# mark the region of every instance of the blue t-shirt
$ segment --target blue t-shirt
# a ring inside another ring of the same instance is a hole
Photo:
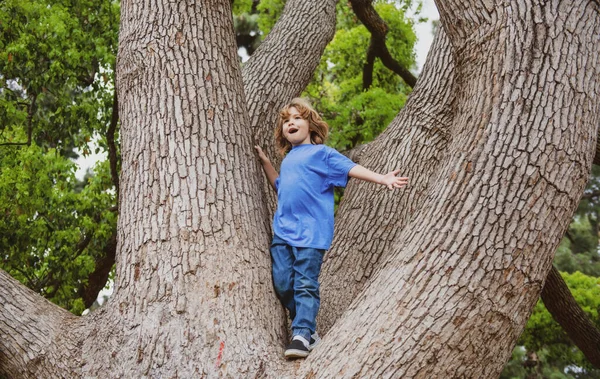
[[[309,247],[319,249],[329,249],[333,238],[334,222],[334,187],[345,187],[348,180],[348,173],[356,164],[336,150],[325,145],[302,144],[294,147],[282,161],[279,177],[275,181],[278,197],[278,203],[273,222],[273,229],[275,234],[292,246],[299,247]]]

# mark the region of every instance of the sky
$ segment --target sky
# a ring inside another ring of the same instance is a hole
[[[416,25],[415,30],[418,40],[416,46],[416,57],[418,73],[420,73],[425,62],[428,51],[433,41],[432,26],[432,21],[439,20],[439,15],[433,0],[422,0],[423,4],[421,16],[429,19],[428,22]]]

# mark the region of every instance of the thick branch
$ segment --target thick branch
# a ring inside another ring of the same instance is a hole
[[[570,338],[594,366],[600,368],[600,332],[574,299],[569,289],[556,268],[552,267],[549,273],[542,291],[541,297],[546,307],[553,317],[561,326]]]
[[[283,14],[260,46],[244,65],[242,72],[247,98],[248,109],[258,141],[268,141],[271,146],[273,124],[279,109],[294,97],[298,96],[310,81],[325,48],[335,33],[335,1],[311,1],[293,0],[287,2]]]
[[[111,236],[104,249],[104,256],[95,261],[95,270],[89,275],[87,284],[84,288],[80,289],[80,293],[86,308],[90,307],[98,297],[98,293],[103,289],[107,282],[111,270],[115,262],[117,244],[116,239],[116,230]]]
[[[425,199],[429,182],[443,155],[448,142],[448,131],[452,121],[452,102],[455,96],[453,66],[450,42],[441,29],[434,41],[420,79],[405,106],[382,135],[367,145],[349,152],[352,159],[375,171],[382,171],[398,168],[402,169],[402,174],[411,177],[410,187],[393,197],[383,191],[373,191],[373,187],[368,183],[350,181],[336,217],[336,231],[333,244],[325,259],[321,276],[323,294],[319,325],[323,332],[328,330],[360,292],[364,284],[378,268],[379,263],[387,259],[386,253],[413,214]],[[378,209],[385,209],[390,216],[383,223],[377,215]],[[377,226],[365,221],[378,219]],[[391,168],[389,162],[397,162]],[[412,153],[411,148],[416,149],[417,153]]]
[[[62,376],[76,376],[72,367],[77,367],[78,355],[76,343],[69,332],[78,319],[70,313],[48,301],[19,283],[4,271],[0,270],[0,332],[0,376],[4,375],[8,377],[55,377],[59,371]]]
[[[387,24],[379,15],[374,8],[370,0],[351,0],[350,2],[355,13],[359,19],[369,31],[372,37],[369,49],[369,54],[374,54],[379,57],[384,65],[402,78],[411,88],[415,86],[417,79],[412,73],[397,62],[392,56],[386,46],[385,41],[388,30]],[[367,80],[363,76],[363,88]],[[363,75],[367,69],[365,68]],[[364,65],[367,66],[368,62]]]
[[[318,1],[290,0],[286,4],[282,15],[264,41],[243,67],[242,72],[247,106],[256,143],[261,145],[277,168],[279,160],[273,142],[273,129],[279,109],[303,91],[311,80],[325,48],[335,34],[335,0]],[[274,207],[275,198],[265,179],[263,192],[271,211]]]

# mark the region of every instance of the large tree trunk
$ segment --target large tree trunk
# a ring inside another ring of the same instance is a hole
[[[121,101],[120,114],[125,115],[121,127],[123,159],[122,167],[117,269],[113,304],[119,308],[119,320],[136,338],[124,338],[111,366],[111,372],[118,372],[125,377],[179,375],[185,377],[228,370],[234,374],[258,370],[264,354],[277,355],[282,329],[272,327],[281,324],[282,313],[270,288],[269,259],[263,247],[269,243],[263,221],[267,211],[261,201],[259,167],[254,162],[251,134],[247,132],[249,123],[228,1],[190,5],[154,1],[148,7],[138,7],[136,2],[122,2],[124,20],[120,34],[119,67],[117,79]],[[279,310],[264,315],[262,309]]]
[[[594,42],[600,30],[599,13],[593,3],[573,4],[564,9],[558,3],[532,4],[517,2],[478,9],[459,2],[439,2],[441,19],[453,48],[456,99],[453,104],[454,118],[450,129],[451,141],[421,208],[391,245],[375,274],[330,331],[322,348],[313,357],[314,367],[329,361],[324,375],[364,375],[412,377],[492,377],[500,372],[538,297],[554,252],[582,193],[592,160],[598,116],[598,44]],[[333,360],[342,354],[350,357],[347,361]],[[390,140],[386,146],[393,149],[397,142]],[[380,233],[380,229],[372,227],[372,234]]]
[[[104,308],[79,319],[33,295],[4,274],[0,274],[0,372],[13,377],[89,376],[134,377],[287,377],[497,377],[541,292],[556,247],[582,193],[592,160],[600,111],[599,50],[600,19],[597,3],[525,2],[464,4],[459,1],[439,1],[440,15],[446,34],[438,37],[428,73],[390,129],[364,152],[361,162],[378,171],[405,165],[414,185],[402,192],[373,191],[370,184],[352,183],[340,208],[336,241],[322,276],[327,298],[323,310],[327,336],[304,363],[284,363],[285,315],[272,291],[269,265],[269,213],[263,195],[263,179],[251,146],[257,141],[267,141],[271,133],[267,126],[286,96],[296,95],[309,75],[303,71],[300,79],[279,87],[259,73],[269,61],[266,47],[241,77],[228,1],[192,3],[148,1],[123,1],[117,80],[122,120],[122,166],[115,294]],[[316,40],[303,64],[314,65],[328,37]],[[270,42],[277,53],[280,40],[295,38],[282,27]],[[331,29],[332,2],[328,2],[323,22]],[[288,2],[288,16],[303,2]],[[305,17],[302,22],[307,28],[313,19]],[[275,91],[261,91],[262,86],[272,86]],[[277,70],[293,63],[283,60]]]

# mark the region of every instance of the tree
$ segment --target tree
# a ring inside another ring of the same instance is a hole
[[[503,3],[439,1],[441,27],[422,75],[407,103],[386,130],[360,153],[361,164],[379,171],[401,163],[413,184],[401,197],[352,182],[338,211],[337,235],[322,275],[328,301],[323,301],[322,324],[327,331],[320,348],[298,366],[280,359],[285,332],[284,315],[270,288],[268,246],[269,220],[259,168],[251,149],[255,142],[266,144],[277,109],[306,86],[334,29],[335,3],[290,0],[272,31],[240,73],[229,3],[123,2],[117,68],[117,85],[122,126],[122,170],[120,179],[116,291],[107,306],[80,319],[39,298],[1,271],[0,350],[3,372],[12,376],[93,376],[108,372],[115,376],[296,376],[497,377],[539,296],[556,249],[583,192],[594,155],[599,93],[596,37],[600,32],[600,13],[596,2]]]

